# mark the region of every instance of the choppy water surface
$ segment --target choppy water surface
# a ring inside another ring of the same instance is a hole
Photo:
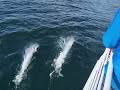
[[[120,0],[0,0],[0,90],[82,90],[83,87],[96,61],[100,56],[103,52],[104,48],[102,44],[102,35],[109,25],[115,13],[120,6]]]

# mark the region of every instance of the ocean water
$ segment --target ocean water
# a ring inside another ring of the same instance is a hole
[[[0,90],[82,90],[85,83],[88,78],[90,73],[96,62],[99,58],[103,52],[105,48],[102,43],[102,36],[112,20],[116,12],[120,6],[120,0],[0,0]]]

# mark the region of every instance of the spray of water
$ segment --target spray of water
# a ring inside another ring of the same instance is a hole
[[[17,87],[19,84],[20,84],[23,79],[25,75],[25,70],[26,72],[27,68],[29,65],[32,59],[33,55],[37,50],[37,48],[40,46],[37,44],[30,44],[30,46],[25,48],[25,52],[23,56],[23,60],[24,59],[21,65],[21,67],[20,72],[19,70],[17,75],[16,75],[14,80],[13,81]]]
[[[52,78],[53,75],[57,75],[57,77],[61,76],[62,78],[63,76],[61,73],[63,63],[64,65],[65,59],[66,57],[74,42],[75,41],[73,37],[68,37],[66,38],[61,38],[59,42],[59,46],[61,47],[61,52],[60,52],[58,57],[53,60],[53,64],[51,65],[55,68],[54,69],[50,74],[50,78]]]

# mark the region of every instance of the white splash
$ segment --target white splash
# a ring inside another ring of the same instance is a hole
[[[17,75],[16,75],[14,80],[13,81],[16,85],[17,86],[20,84],[23,79],[25,75],[25,70],[26,72],[27,68],[29,65],[32,59],[33,55],[37,50],[37,48],[40,46],[37,44],[31,44],[29,47],[25,48],[25,52],[23,56],[23,60],[24,59],[21,65],[21,68]]]
[[[57,77],[62,76],[63,77],[62,73],[61,75],[62,65],[64,64],[65,60],[66,57],[74,42],[75,41],[73,37],[68,37],[65,39],[66,38],[61,38],[59,42],[59,46],[60,46],[62,50],[57,58],[55,58],[52,65],[52,66],[56,69],[52,71],[49,76],[50,76],[51,79],[53,75],[53,74],[57,74]]]

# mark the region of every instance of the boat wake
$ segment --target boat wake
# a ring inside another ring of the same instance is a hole
[[[37,48],[40,46],[37,44],[30,44],[30,46],[26,48],[25,49],[24,56],[23,54],[23,59],[24,59],[21,65],[21,67],[20,72],[19,70],[17,75],[16,75],[14,80],[13,81],[15,84],[17,89],[18,84],[19,86],[21,82],[26,74],[25,75],[25,70],[26,72],[27,68],[29,65],[32,59],[33,55],[37,50]]]
[[[52,65],[54,68],[54,70],[50,73],[49,77],[50,76],[51,79],[53,76],[54,75],[58,77],[60,76],[63,77],[62,73],[61,75],[62,65],[64,64],[65,60],[66,57],[74,42],[75,41],[73,37],[69,37],[65,38],[61,38],[59,42],[58,42],[61,49],[61,50],[58,57],[54,59]]]

